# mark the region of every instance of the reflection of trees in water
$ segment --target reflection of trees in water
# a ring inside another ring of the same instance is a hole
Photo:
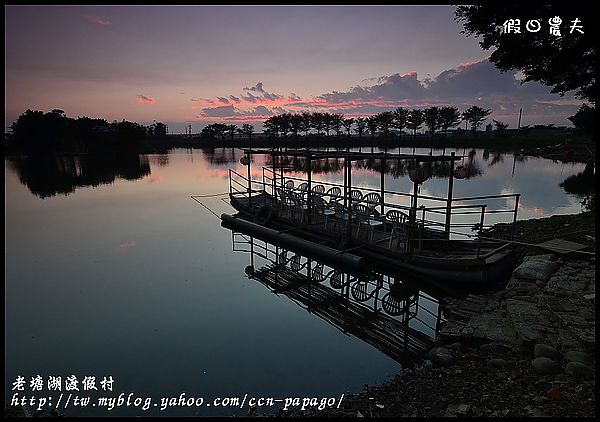
[[[307,172],[308,168],[307,160],[305,158],[294,156],[277,156],[275,157],[267,156],[265,162],[265,167],[269,168],[273,168],[273,160],[277,169],[278,169],[282,166],[287,169],[290,169],[296,172]],[[313,159],[311,165],[312,173],[317,174],[322,174],[337,173],[343,171],[343,160],[340,159],[331,158],[327,159]]]
[[[388,159],[386,162],[385,174],[388,174],[395,178],[408,177],[411,171],[416,168],[414,160],[392,160]],[[420,165],[430,177],[444,178],[448,178],[450,174],[450,162],[444,161],[431,161],[421,163]],[[480,167],[472,159],[468,159],[463,165],[469,171],[467,178],[470,178],[482,174]],[[381,165],[380,160],[366,160],[364,168],[377,172],[381,172]]]
[[[160,153],[162,154],[158,154],[149,157],[150,162],[159,166],[160,167],[164,167],[168,165],[169,163],[169,154],[167,153]]]
[[[235,150],[235,148],[203,148],[202,153],[205,159],[210,163],[219,165],[224,164],[233,163],[237,161]]]
[[[475,154],[470,153],[465,162],[465,159],[459,164],[466,168],[467,172],[467,176],[464,178],[469,179],[479,175],[483,174],[483,171],[475,159]],[[441,177],[448,177],[447,175]],[[455,164],[455,168],[458,166]]]
[[[54,155],[16,158],[9,159],[21,182],[29,188],[32,193],[42,198],[52,197],[58,194],[70,194],[78,187],[89,186],[96,186],[113,183],[116,178],[120,178],[128,180],[135,180],[150,174],[150,165],[146,156],[135,153],[122,153],[111,155],[59,156]]]
[[[595,164],[592,162],[586,164],[583,172],[579,172],[578,174],[567,177],[564,181],[559,184],[567,193],[582,195],[591,193],[595,191]]]
[[[410,159],[401,159],[387,158],[385,164],[384,173],[390,175],[394,178],[408,177],[410,172],[416,168],[414,160]],[[313,174],[318,174],[337,173],[343,171],[343,159],[335,158],[312,160],[311,166]],[[296,156],[283,156],[279,157],[275,157],[275,164],[277,169],[283,164],[284,168],[289,168],[297,172],[307,172],[307,164],[305,158]],[[442,161],[429,161],[420,164],[431,177],[448,178],[450,173],[450,163]],[[378,158],[353,160],[353,168],[358,169],[365,169],[379,173],[381,170],[381,160]],[[474,156],[471,154],[463,164],[456,163],[455,166],[462,165],[468,170],[469,174],[466,178],[470,178],[482,174],[482,170],[474,160]],[[272,168],[273,164],[273,160],[270,155],[265,162],[266,167]]]
[[[520,162],[520,163],[528,161],[528,156],[527,156],[523,154],[519,154],[515,153],[514,156],[515,161]]]
[[[488,165],[490,167],[494,166],[495,165],[504,161],[504,156],[502,153],[496,152],[497,153],[493,153],[492,159]]]

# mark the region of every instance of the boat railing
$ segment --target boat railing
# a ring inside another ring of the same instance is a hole
[[[335,202],[342,206],[347,214],[345,225],[351,234],[356,231],[358,236],[361,226],[365,222],[356,219],[355,204],[366,205],[373,213],[375,218],[382,219],[384,235],[387,227],[393,227],[393,223],[385,218],[386,212],[393,209],[399,210],[408,216],[406,227],[406,239],[403,252],[412,253],[414,248],[421,250],[434,242],[446,242],[462,239],[476,243],[476,258],[481,257],[482,231],[494,224],[516,222],[520,194],[502,194],[455,198],[451,200],[427,195],[418,195],[418,199],[427,202],[415,208],[412,202],[414,194],[383,189],[384,197],[381,190],[365,187],[354,187],[350,190],[362,192],[353,199],[350,191],[341,184],[318,180],[311,181],[311,186],[322,185],[326,188],[338,187],[341,195],[324,192],[313,192],[309,187],[306,179],[278,174],[270,168],[262,167],[262,180],[255,180],[229,168],[229,193],[232,198],[245,198],[251,208],[256,194],[262,193],[263,204],[254,203],[258,206],[266,204],[267,198],[272,198],[270,205],[274,207],[278,213],[290,205],[288,199],[292,197],[301,203],[294,203],[301,215],[302,221],[306,215],[311,225],[311,215],[315,212],[313,196],[317,195],[327,200],[328,207]],[[495,200],[507,201],[514,197],[514,207],[491,209],[488,202]],[[388,242],[391,246],[392,233],[374,241],[372,234],[369,238],[369,242],[376,243]],[[364,195],[373,192],[379,194],[379,200],[375,202],[365,202]],[[500,248],[506,241],[486,239],[486,247],[496,243]],[[499,221],[498,217],[491,219],[491,215],[496,216],[509,215],[508,221]],[[397,200],[405,197],[411,201],[409,205]],[[304,189],[300,189],[298,185],[291,187],[298,181],[304,185]],[[473,255],[465,249],[465,255]]]
[[[411,231],[412,240],[418,241],[420,246],[427,241],[443,241],[454,240],[458,238],[477,239],[477,258],[480,254],[482,230],[498,223],[515,223],[517,217],[520,194],[509,194],[487,195],[453,198],[449,201],[445,198],[418,194],[418,198],[427,202],[427,205],[422,205],[415,209],[412,203],[413,193],[376,189],[368,187],[352,187],[353,192],[357,190],[365,193],[362,197],[371,192],[379,193],[379,201],[367,203],[362,199],[352,199],[347,188],[345,193],[342,184],[318,180],[312,180],[311,186],[322,185],[326,188],[338,187],[343,194],[333,195],[326,192],[317,194],[330,201],[342,202],[351,215],[352,211],[351,204],[364,204],[375,210],[380,216],[384,216],[386,211],[392,209],[398,209],[410,215],[410,223],[416,230]],[[278,174],[270,168],[262,167],[262,186],[264,191],[277,198],[277,192],[293,192],[300,195],[307,203],[309,194],[315,195],[309,189],[299,190],[297,186],[288,187],[288,182],[295,182],[306,183],[306,179]],[[426,228],[445,233],[445,237],[435,239],[419,237],[419,232]],[[493,209],[488,202],[499,201],[508,202],[514,198],[514,207],[507,206]],[[399,198],[407,198],[412,201],[409,206],[398,202]],[[355,224],[350,220],[349,225]],[[495,243],[502,244],[502,240]],[[478,235],[472,234],[474,230]],[[489,217],[496,214],[495,218]]]
[[[233,169],[229,169],[229,196],[236,199],[246,199],[250,207],[252,204],[254,194],[265,193],[264,182],[257,181],[241,174]],[[265,201],[265,197],[263,197],[263,201]]]
[[[459,198],[452,198],[450,202],[460,203],[477,200],[486,199],[506,199],[515,198],[515,206],[509,209],[493,210],[488,210],[487,213],[512,213],[516,216],[518,209],[519,193],[513,194],[505,194],[465,197]],[[287,180],[304,182],[307,180],[299,177],[278,175],[270,168],[262,167],[263,182],[263,186],[266,184],[265,181],[273,182],[279,180],[282,185]],[[398,198],[401,197],[412,198],[414,194],[410,193],[390,190],[373,188],[363,186],[356,187],[352,190],[359,190],[367,192],[382,193]],[[447,203],[447,198],[438,197],[434,196],[419,194],[419,199],[422,199]],[[336,186],[342,188],[342,184],[313,179],[312,183],[332,187]],[[428,207],[428,209],[447,209],[447,205],[440,207]],[[455,209],[461,207],[453,205],[452,208]],[[474,209],[481,205],[473,205]],[[381,203],[388,204],[382,201]],[[382,200],[385,198],[381,197]]]

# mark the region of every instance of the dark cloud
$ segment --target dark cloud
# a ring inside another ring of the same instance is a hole
[[[229,105],[225,106],[221,106],[209,108],[202,108],[202,114],[207,117],[224,117],[231,116],[235,114],[235,110],[233,105]]]
[[[457,105],[460,109],[473,105],[489,108],[498,115],[514,115],[523,107],[523,111],[538,116],[555,116],[563,119],[576,111],[581,102],[576,101],[572,93],[566,94],[563,100],[550,92],[551,88],[536,82],[528,82],[524,84],[516,77],[517,71],[501,72],[488,60],[466,63],[440,73],[437,77],[419,80],[415,71],[403,75],[395,74],[389,76],[369,79],[379,82],[371,86],[356,86],[345,92],[334,91],[317,97],[321,102],[316,102],[313,107],[335,109],[331,111],[349,114],[373,114],[399,106],[416,107],[426,107],[434,105]],[[310,106],[310,102],[305,101],[293,105]]]
[[[261,97],[255,96],[253,94],[249,93],[246,95],[242,95],[242,99],[243,99],[246,101],[253,103],[257,102],[261,100]]]
[[[263,82],[259,82],[254,86],[249,88],[247,87],[243,88],[244,91],[248,91],[247,95],[242,95],[242,98],[250,102],[257,102],[262,99],[274,101],[275,100],[283,98],[283,96],[278,94],[272,93],[267,92],[263,87]],[[252,94],[252,92],[258,93],[258,96]]]
[[[267,100],[276,100],[284,97],[281,96],[281,95],[264,92],[263,94],[263,98]]]
[[[255,86],[249,88],[247,87],[244,88],[244,90],[249,91],[259,92],[261,93],[265,92],[263,88],[263,86],[262,82],[258,82]]]
[[[269,110],[267,107],[260,105],[256,107],[251,111],[248,114],[255,116],[258,116],[273,115],[273,111]]]
[[[229,100],[227,98],[221,97],[217,97],[217,100],[225,104],[229,104]]]
[[[240,101],[241,100],[237,97],[233,95],[230,95],[229,98],[230,99],[235,102],[239,103]]]
[[[426,93],[426,89],[417,78],[416,72],[412,72],[404,75],[394,74],[390,76],[378,78],[379,84],[368,87],[357,86],[350,89],[350,91],[344,92],[332,91],[334,92],[324,94],[318,97],[330,103],[338,103],[356,100],[372,100],[383,99],[390,100],[419,99],[425,97]]]

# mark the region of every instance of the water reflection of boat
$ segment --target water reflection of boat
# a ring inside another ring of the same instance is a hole
[[[248,168],[246,176],[229,169],[229,193],[231,205],[239,212],[235,215],[222,214],[222,226],[235,230],[242,229],[257,237],[268,234],[269,241],[284,238],[289,242],[324,250],[322,255],[344,256],[350,252],[361,257],[379,269],[392,271],[401,269],[452,283],[487,283],[506,279],[513,268],[512,250],[508,242],[484,239],[480,232],[486,226],[485,217],[491,215],[508,215],[510,224],[516,221],[520,194],[491,195],[465,198],[452,198],[453,181],[462,179],[468,171],[453,165],[463,157],[455,156],[407,155],[380,153],[361,153],[345,151],[293,150],[282,151],[272,150],[256,151],[246,150],[241,162]],[[410,177],[414,184],[413,191],[408,193],[385,190],[383,170],[379,189],[352,187],[352,160],[381,160],[380,169],[386,169],[386,163],[395,160],[413,160]],[[447,198],[442,198],[419,194],[419,186],[429,178],[426,162],[450,162],[450,173]],[[311,168],[314,161],[326,160],[331,157],[342,159],[344,163],[344,184],[313,180]],[[308,162],[306,179],[285,175],[284,157],[303,157]],[[252,180],[250,176],[251,154],[271,155],[272,168],[262,167],[262,179]],[[514,201],[514,207],[493,209],[485,202],[495,200]],[[402,198],[410,198],[410,205],[402,205]],[[470,229],[477,233],[464,233]]]
[[[355,271],[342,265],[331,267],[319,261],[273,244],[256,239],[244,233],[232,231],[233,250],[250,253],[250,263],[245,270],[248,277],[261,283],[277,296],[282,295],[347,334],[353,335],[377,348],[393,359],[403,363],[415,362],[434,344],[442,318],[441,309],[437,299],[402,281],[399,276],[375,272],[363,266],[361,271]]]

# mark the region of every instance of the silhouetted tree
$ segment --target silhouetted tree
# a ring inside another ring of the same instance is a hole
[[[508,127],[508,124],[500,121],[496,120],[493,119],[493,123],[495,126],[495,131],[500,133],[505,132],[505,131]]]
[[[424,122],[431,134],[431,137],[433,137],[438,127],[439,123],[439,111],[440,111],[438,107],[430,107],[423,110],[423,114]]]
[[[253,137],[252,136],[254,130],[254,126],[251,124],[242,124],[242,125],[241,129],[238,130],[240,134],[247,135],[249,140]]]
[[[146,137],[147,132],[145,127],[137,123],[122,120],[121,122],[112,122],[115,129],[117,140],[122,146],[127,146],[127,144],[134,143],[143,139]]]
[[[414,109],[409,112],[406,127],[412,130],[413,130],[413,136],[416,136],[416,132],[420,127],[423,123],[424,120],[422,111],[419,109]]]
[[[343,131],[342,127],[343,127],[344,116],[341,114],[332,113],[334,114],[331,114],[331,126],[334,131],[335,131],[337,136],[341,135]]]
[[[293,114],[289,116],[291,132],[295,136],[293,137],[297,137],[300,130],[302,130],[303,124],[303,119],[302,115],[298,114]]]
[[[277,116],[273,116],[278,120],[279,120],[279,125],[280,131],[284,138],[287,138],[288,133],[290,133],[292,128],[291,123],[291,119],[292,115],[289,113],[284,113],[282,114]]]
[[[455,126],[459,124],[461,120],[461,115],[457,107],[441,107],[439,114],[439,123],[440,127],[444,130],[444,135],[447,135],[447,130],[450,128]]]
[[[409,115],[409,110],[404,108],[398,107],[393,112],[393,122],[392,124],[394,128],[398,129],[399,133],[399,137],[401,138],[403,130],[406,126]]]
[[[362,136],[367,126],[367,121],[365,118],[359,117],[355,119],[356,132],[358,133],[360,139]]]
[[[281,128],[280,123],[281,125],[281,119],[276,116],[271,116],[264,122],[263,123],[264,130],[266,134],[276,137],[274,138],[278,138]]]
[[[537,81],[553,87],[551,92],[563,95],[567,91],[576,90],[576,95],[589,100],[594,104],[599,93],[596,87],[597,39],[597,32],[593,26],[596,21],[596,7],[591,2],[583,3],[566,2],[562,3],[503,3],[469,6],[458,6],[455,12],[455,19],[464,25],[463,33],[469,36],[481,37],[480,46],[486,50],[493,48],[489,60],[502,71],[517,69],[522,71],[525,77],[523,82]],[[543,25],[556,16],[563,18],[562,36],[549,36],[545,25],[540,32],[514,33],[502,33],[501,29],[506,20],[518,18],[540,19]],[[581,26],[582,20],[591,24],[586,28],[580,28],[583,33],[575,29],[566,34],[576,18]]]
[[[355,120],[356,119],[350,118],[346,119],[343,119],[342,125],[343,125],[347,132],[347,136],[350,136],[350,133]]]
[[[166,137],[167,133],[167,127],[164,123],[160,122],[156,122],[154,123],[148,127],[148,132],[149,136],[155,137],[157,138],[162,137]]]
[[[200,133],[201,136],[209,138],[215,138],[220,137],[222,141],[225,139],[225,135],[229,128],[227,124],[221,123],[213,123],[204,127]]]
[[[226,131],[229,135],[231,140],[233,141],[235,133],[236,133],[238,129],[236,125],[234,124],[229,124],[231,125],[226,125],[227,127]]]
[[[470,109],[468,109],[461,113],[461,117],[462,119],[465,123],[465,130],[466,132],[468,128],[468,124],[471,120],[472,116],[472,110]]]
[[[386,111],[380,113],[376,115],[379,126],[384,136],[388,136],[390,127],[393,124],[394,120],[394,116],[392,112],[390,111]]]
[[[371,134],[371,139],[373,140],[375,136],[377,130],[379,126],[379,121],[376,115],[372,116],[370,116],[366,118],[366,124],[368,129]]]
[[[476,134],[478,128],[483,122],[490,113],[491,115],[491,110],[482,108],[477,106],[472,106],[464,112],[463,116],[471,125],[472,132]]]
[[[309,112],[304,112],[301,114],[302,120],[301,130],[304,131],[306,136],[308,136],[309,132],[313,126],[312,125],[312,116]]]
[[[313,112],[311,116],[311,121],[312,127],[316,128],[317,133],[317,137],[318,136],[320,135],[322,130],[324,130],[325,126],[325,120],[326,118],[324,113],[317,112]]]
[[[595,133],[595,124],[596,120],[595,107],[591,107],[587,104],[583,104],[576,113],[568,118],[574,125],[576,129],[586,133]]]
[[[333,126],[334,120],[333,115],[330,113],[322,113],[322,120],[323,128],[325,131],[327,136],[329,136],[329,133]]]

